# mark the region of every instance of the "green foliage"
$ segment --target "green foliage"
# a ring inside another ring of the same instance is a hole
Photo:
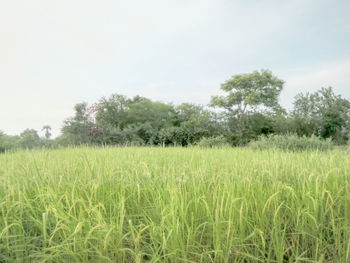
[[[18,148],[19,148],[19,136],[9,136],[0,131],[0,153],[5,153],[3,152],[14,150]]]
[[[315,93],[309,94],[310,93],[296,95],[292,115],[295,121],[296,131],[299,135],[306,135],[310,136],[312,134],[325,138],[331,138],[338,144],[345,144],[348,139],[348,135],[350,131],[350,101],[343,98],[339,95],[335,95],[331,87],[327,88],[323,88]]]
[[[128,116],[127,121],[128,124],[141,124],[148,123],[154,128],[158,130],[164,127],[167,127],[172,125],[174,121],[175,115],[174,106],[159,102],[154,102],[145,98],[135,100],[130,104],[130,108],[128,112]]]
[[[26,149],[30,149],[37,148],[41,146],[41,141],[39,136],[36,130],[31,129],[27,129],[21,133],[20,136],[19,143],[22,148]]]
[[[303,136],[301,137],[295,134],[290,134],[288,135],[278,135],[260,136],[258,140],[250,142],[248,146],[251,148],[263,150],[268,149],[279,149],[291,151],[313,150],[317,150],[324,151],[329,150],[333,148],[333,142],[329,139],[324,140],[320,138],[313,135],[310,137]]]
[[[19,135],[21,136],[13,136],[7,135],[1,132],[0,133],[0,153],[22,149],[48,148],[52,148],[57,147],[60,145],[64,145],[61,142],[57,143],[56,140],[51,140],[45,137],[46,138],[40,138],[36,130],[32,129],[26,129]]]
[[[102,98],[95,104],[89,106],[85,103],[77,104],[75,108],[75,116],[66,120],[62,129],[63,143],[70,145],[90,144],[99,145],[129,145],[133,142],[138,145],[173,145],[184,146],[197,144],[203,137],[207,138],[221,136],[225,137],[232,146],[243,146],[262,135],[277,134],[282,135],[292,133],[309,137],[313,135],[325,138],[331,138],[336,144],[346,144],[350,130],[350,102],[340,96],[334,94],[332,88],[322,89],[312,94],[299,94],[295,99],[293,111],[289,114],[279,105],[278,98],[283,88],[284,81],[279,79],[266,69],[246,74],[235,75],[220,86],[225,95],[213,97],[210,105],[223,109],[223,111],[216,112],[202,106],[189,103],[184,103],[178,106],[154,101],[143,97],[137,96],[131,99],[119,94],[113,94],[108,98]]]
[[[188,143],[188,136],[187,132],[182,128],[184,127],[167,127],[169,128],[164,128],[160,130],[159,134],[159,138],[161,142],[161,145],[166,146],[164,145],[181,146],[186,146]]]
[[[109,97],[103,97],[96,103],[89,105],[85,103],[76,104],[74,108],[74,116],[65,120],[62,129],[62,135],[54,140],[50,140],[51,132],[51,126],[45,125],[42,129],[45,133],[46,139],[40,138],[36,132],[31,131],[19,137],[3,136],[0,140],[0,151],[4,152],[10,149],[66,146],[71,145],[127,145],[182,146],[195,145],[203,138],[224,137],[231,146],[243,146],[263,135],[273,134],[278,135],[295,134],[308,137],[314,135],[324,139],[331,138],[337,145],[346,145],[349,139],[350,129],[350,101],[335,94],[331,88],[323,88],[315,93],[298,94],[295,98],[293,110],[288,114],[279,104],[278,99],[283,88],[284,82],[275,76],[268,69],[245,74],[235,75],[220,86],[224,95],[212,97],[210,106],[220,108],[216,110],[200,105],[186,103],[176,106],[172,104],[155,101],[139,96],[131,98],[118,94],[113,94]]]
[[[95,107],[96,119],[96,124],[101,130],[100,140],[106,144],[128,145],[133,144],[138,144],[156,145],[160,144],[159,134],[160,130],[173,125],[175,118],[174,106],[159,102],[154,102],[146,98],[137,96],[132,99],[116,94],[114,94],[107,99],[103,97]]]
[[[144,145],[180,145],[184,146],[195,143],[205,136],[211,136],[220,134],[220,124],[217,122],[215,114],[205,109],[201,106],[192,104],[182,104],[177,107],[160,102],[154,102],[146,98],[137,96],[132,99],[116,94],[114,94],[108,98],[103,98],[96,104],[89,106],[85,103],[75,105],[75,116],[66,120],[62,129],[63,137],[68,144],[76,145],[83,144],[129,145],[134,143]]]
[[[244,114],[246,110],[253,109],[254,107],[263,106],[272,109],[275,111],[282,109],[278,103],[278,98],[283,88],[284,81],[283,81],[272,75],[272,72],[267,70],[261,70],[261,72],[257,71],[249,74],[239,74],[234,76],[221,85],[221,89],[228,94],[225,96],[217,96],[212,98],[212,104],[216,106],[222,107],[230,111],[235,111],[239,114]]]
[[[99,139],[101,132],[98,126],[94,122],[93,118],[91,115],[93,109],[89,107],[87,103],[80,103],[75,105],[74,109],[75,113],[74,117],[69,118],[65,120],[63,125],[62,132],[68,144],[73,145],[90,144],[97,143]]]
[[[162,145],[174,145],[185,146],[194,144],[204,137],[208,137],[216,135],[222,133],[222,128],[220,124],[217,120],[215,114],[205,109],[201,106],[192,104],[185,103],[180,105],[176,109],[176,116],[174,126],[171,126],[161,129],[159,133],[159,138]]]
[[[100,99],[98,103],[93,107],[96,114],[96,123],[102,127],[109,126],[121,129],[123,129],[126,124],[127,112],[129,110],[129,106],[131,102],[127,97],[122,95],[117,94],[113,94],[108,98],[104,97]]]
[[[265,70],[260,71],[255,71],[249,74],[245,74],[235,75],[230,79],[221,85],[221,90],[227,94],[223,96],[216,96],[212,98],[211,105],[222,108],[228,112],[228,118],[234,119],[235,126],[230,129],[235,131],[238,145],[245,144],[249,139],[245,134],[250,132],[249,127],[246,126],[247,116],[258,111],[270,111],[276,114],[284,112],[284,111],[278,102],[278,98],[283,88],[284,82],[273,75],[271,71]]]
[[[223,136],[218,136],[214,137],[203,137],[196,145],[202,148],[215,148],[230,147],[230,145],[227,141],[227,139]]]
[[[227,119],[227,123],[230,131],[228,136],[231,144],[235,146],[244,145],[253,140],[257,139],[261,135],[266,135],[275,132],[276,126],[276,120],[277,116],[269,113],[263,112],[261,113],[257,112],[255,113],[251,113],[246,115],[242,120],[242,126],[245,127],[242,131],[242,134],[237,128],[237,119],[233,116]]]

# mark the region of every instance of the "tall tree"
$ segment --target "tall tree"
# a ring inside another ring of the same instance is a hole
[[[295,123],[296,129],[299,135],[310,135],[314,134],[323,138],[327,138],[331,137],[335,141],[340,144],[345,143],[348,139],[348,135],[350,131],[350,101],[335,94],[332,88],[328,87],[329,88],[323,88],[313,93],[299,94],[295,97],[294,108],[292,114]]]
[[[279,96],[283,88],[284,81],[273,75],[271,71],[267,70],[260,70],[262,71],[257,71],[247,74],[239,74],[234,76],[221,85],[221,90],[226,93],[225,95],[212,97],[211,104],[213,106],[222,108],[235,118],[236,127],[238,131],[239,143],[240,145],[243,141],[243,136],[245,128],[244,121],[246,115],[257,112],[257,110],[264,111],[268,111],[276,113],[283,112],[283,110],[278,101]]]
[[[92,115],[92,111],[90,107],[89,108],[87,103],[80,103],[75,105],[74,109],[75,113],[74,117],[69,118],[65,120],[62,129],[63,138],[64,137],[68,144],[86,144],[93,143],[98,141],[98,136],[100,133],[99,129],[94,122],[94,118]]]
[[[51,134],[50,130],[51,132],[51,126],[47,125],[44,125],[42,129],[42,131],[45,131],[45,138],[48,139],[50,138],[52,134]]]
[[[101,98],[95,107],[96,115],[96,121],[100,127],[111,127],[116,128],[123,129],[126,124],[127,112],[129,108],[131,101],[125,96],[118,94],[113,94],[107,98],[105,97]]]

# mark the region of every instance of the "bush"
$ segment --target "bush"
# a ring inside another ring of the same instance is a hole
[[[305,136],[301,137],[295,134],[291,134],[289,135],[278,135],[260,136],[258,140],[250,142],[248,145],[250,148],[257,149],[278,149],[294,151],[311,150],[323,150],[321,151],[329,150],[333,148],[333,144],[330,138],[325,140],[320,138],[316,136],[306,137]]]
[[[223,136],[215,136],[213,137],[203,137],[196,145],[203,148],[217,148],[228,147],[230,146],[225,137]]]
[[[9,136],[4,134],[0,132],[0,153],[6,152],[7,151],[11,151],[15,150],[19,148],[19,137],[17,136]]]

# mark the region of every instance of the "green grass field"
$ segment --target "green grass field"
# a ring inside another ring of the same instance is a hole
[[[0,262],[325,262],[350,262],[350,154],[345,151],[336,150],[328,152],[305,152],[257,151],[244,149],[151,148],[78,148],[47,151],[25,151],[0,155]]]

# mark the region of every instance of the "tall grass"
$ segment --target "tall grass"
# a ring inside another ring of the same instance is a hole
[[[27,151],[0,155],[0,262],[317,262],[350,262],[350,155],[340,151],[320,152],[284,152],[276,150],[256,151],[249,149],[151,148],[105,148],[99,149],[78,148],[49,151]]]

